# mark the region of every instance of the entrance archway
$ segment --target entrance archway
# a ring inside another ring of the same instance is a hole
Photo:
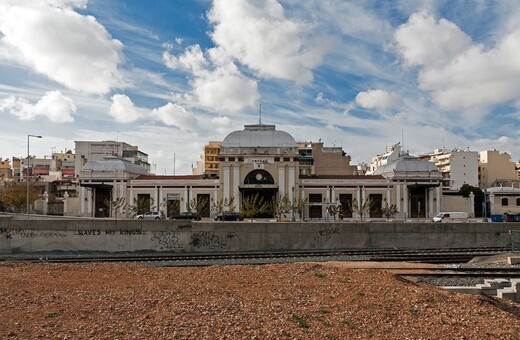
[[[278,192],[278,188],[275,184],[274,179],[270,173],[262,169],[257,169],[252,171],[245,177],[243,186],[240,187],[241,196],[242,200],[246,199],[250,199],[258,194],[258,199],[264,202],[270,203],[275,199]],[[271,218],[274,216],[271,211],[267,213],[259,214],[252,217],[259,218]]]

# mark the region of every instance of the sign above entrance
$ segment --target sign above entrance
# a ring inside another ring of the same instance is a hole
[[[264,157],[258,158],[246,158],[244,159],[244,163],[263,164],[274,164],[274,158],[272,157]]]

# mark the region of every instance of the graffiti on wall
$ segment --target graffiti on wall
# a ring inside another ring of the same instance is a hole
[[[176,232],[161,232],[160,234],[152,237],[150,241],[157,241],[159,244],[161,250],[172,250],[182,248],[179,244],[179,237],[174,233]]]
[[[12,239],[14,235],[22,238],[46,238],[44,239],[53,238],[65,238],[67,235],[64,233],[53,231],[39,231],[22,229],[8,230],[5,228],[0,229],[0,234],[7,239]]]
[[[333,228],[329,229],[324,229],[319,231],[318,234],[320,236],[316,237],[315,236],[315,240],[322,239],[326,241],[330,240],[334,235],[339,235],[339,228]]]
[[[236,237],[236,234],[232,232],[227,233],[224,240],[221,240],[219,236],[213,231],[200,231],[202,232],[192,233],[190,245],[199,248],[219,249],[223,249],[227,247],[226,240],[230,240]]]

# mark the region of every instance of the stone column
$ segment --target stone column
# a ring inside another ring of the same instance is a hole
[[[279,192],[279,196],[282,197],[286,194],[285,189],[285,167],[283,166],[279,166],[278,169],[278,180]]]
[[[403,211],[405,214],[406,218],[409,218],[408,201],[408,189],[405,182],[403,185],[403,197],[404,195],[403,204]]]
[[[401,184],[398,182],[397,181],[395,188],[396,186],[396,204],[398,212],[400,213],[402,212],[401,205]]]
[[[85,188],[80,186],[79,192],[80,196],[80,216],[85,216],[85,199],[86,201],[85,192]]]
[[[42,201],[43,205],[42,210],[43,215],[47,215],[48,213],[48,199],[49,195],[48,194],[46,190],[42,196]]]
[[[473,218],[475,217],[475,200],[474,202],[475,196],[473,192],[470,192],[470,196],[469,194],[470,200],[470,217]]]
[[[229,166],[224,166],[223,169],[223,179],[222,183],[223,187],[223,198],[230,198],[230,170]]]
[[[441,187],[439,186],[440,187],[436,187],[435,192],[436,190],[436,209],[435,214],[439,213],[441,209],[441,202],[442,196]]]
[[[233,169],[233,196],[235,200],[235,202],[239,202],[240,200],[239,185],[240,187],[240,170],[239,166],[234,166]]]
[[[69,195],[67,191],[64,193],[63,200],[63,216],[68,216],[68,201]]]
[[[496,212],[494,210],[495,202],[495,195],[492,193],[489,194],[490,208],[490,215],[492,215]]]

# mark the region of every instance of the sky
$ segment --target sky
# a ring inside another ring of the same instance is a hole
[[[74,141],[116,140],[139,146],[148,156],[155,174],[190,174],[208,142],[218,140],[248,124],[274,124],[278,130],[289,132],[297,141],[322,141],[325,146],[341,146],[355,164],[369,161],[387,147],[400,141],[411,154],[418,155],[440,148],[468,148],[474,151],[494,149],[510,153],[514,162],[520,158],[520,6],[518,1],[473,0],[317,1],[281,0],[0,0],[0,155],[1,159],[27,156],[27,134],[42,135],[42,139],[30,139],[30,154],[39,157],[48,156],[54,151],[74,150]]]

